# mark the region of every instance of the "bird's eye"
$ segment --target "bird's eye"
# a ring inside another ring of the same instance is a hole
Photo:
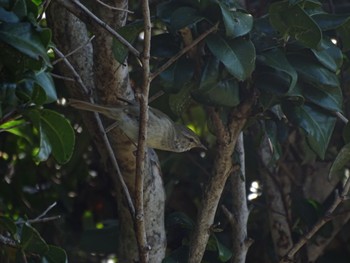
[[[193,138],[189,138],[189,141],[193,143],[194,142],[195,142]]]

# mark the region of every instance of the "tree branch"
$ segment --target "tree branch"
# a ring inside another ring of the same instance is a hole
[[[93,22],[98,25],[100,26],[107,31],[119,41],[126,47],[127,47],[130,52],[137,57],[141,56],[140,55],[139,51],[135,48],[126,40],[112,28],[107,24],[95,15],[87,8],[77,0],[57,0],[60,4],[64,6],[64,7],[83,21],[89,23]]]
[[[215,25],[208,30],[202,34],[197,38],[189,45],[184,48],[171,58],[164,64],[157,69],[154,73],[152,73],[150,77],[151,79],[152,80],[158,76],[160,74],[169,67],[175,62],[182,56],[188,52],[201,41],[210,34],[216,31],[217,31],[219,23],[216,23]]]
[[[134,217],[135,213],[135,209],[128,189],[122,175],[117,161],[113,150],[110,144],[104,128],[101,120],[98,114],[99,113],[94,113],[100,134],[101,134],[106,147],[113,166],[116,170],[117,176],[121,185],[128,204],[129,209],[132,216]],[[55,47],[53,48],[55,52],[59,57],[63,58],[63,60],[72,73],[74,78],[81,87],[83,90],[86,96],[90,98],[90,102],[94,104],[94,102],[91,96],[87,96],[89,95],[89,90],[85,85],[83,81],[77,72],[72,65],[64,55]],[[112,179],[117,183],[114,176],[112,176]]]
[[[209,237],[211,227],[214,223],[214,220],[218,204],[228,177],[234,169],[232,161],[232,154],[239,136],[245,124],[252,106],[254,100],[249,100],[244,102],[232,111],[232,117],[226,127],[221,120],[218,112],[211,110],[210,115],[213,121],[216,130],[217,144],[217,152],[213,169],[212,176],[204,193],[195,228],[191,238],[189,257],[188,263],[198,263],[202,260]]]
[[[140,107],[140,114],[139,131],[138,144],[136,158],[135,196],[135,200],[136,216],[135,220],[136,232],[136,237],[138,245],[139,255],[141,263],[148,263],[150,249],[147,243],[147,239],[145,226],[144,209],[144,186],[145,170],[146,148],[147,134],[148,112],[148,100],[150,84],[151,80],[150,75],[150,57],[151,35],[151,21],[148,0],[142,0],[142,7],[144,22],[144,42],[143,53],[141,58],[143,69],[143,78],[142,93],[138,96]]]
[[[314,236],[319,229],[332,219],[331,215],[333,214],[335,210],[340,204],[346,200],[350,189],[350,177],[348,177],[345,183],[342,191],[340,195],[336,193],[336,195],[335,199],[322,218],[319,219],[317,223],[313,226],[311,230],[302,237],[300,239],[292,248],[288,253],[280,262],[281,263],[289,262],[293,262],[293,259],[296,253]]]

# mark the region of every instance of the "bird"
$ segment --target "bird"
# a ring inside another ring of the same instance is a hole
[[[183,152],[191,150],[193,148],[201,148],[206,150],[206,148],[201,142],[197,134],[185,126],[174,122],[164,113],[156,109],[149,106],[149,116],[147,126],[147,133],[146,146],[150,148],[173,152]],[[137,144],[139,131],[139,115],[140,109],[139,105],[130,103],[128,105],[108,106],[104,106],[84,101],[73,99],[68,99],[68,105],[77,109],[100,113],[111,119],[116,121],[116,125],[120,128],[133,143]]]

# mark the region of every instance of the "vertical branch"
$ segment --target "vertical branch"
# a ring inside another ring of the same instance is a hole
[[[142,0],[142,7],[144,22],[144,44],[143,53],[141,59],[143,67],[143,82],[142,91],[139,96],[140,110],[140,115],[139,132],[138,145],[136,159],[135,195],[135,202],[136,216],[135,220],[136,236],[138,246],[140,261],[142,263],[148,262],[149,254],[148,252],[150,248],[148,247],[146,234],[144,212],[144,192],[143,194],[145,171],[145,166],[147,133],[148,111],[148,101],[150,82],[150,67],[149,62],[150,58],[151,24],[148,0]]]
[[[239,263],[244,263],[246,259],[246,255],[250,246],[253,241],[247,237],[247,225],[249,214],[247,203],[245,169],[245,156],[243,136],[243,132],[241,132],[238,138],[236,146],[236,152],[238,153],[238,157],[240,169],[232,175],[231,185],[232,193],[232,200],[233,204],[232,207],[235,220],[234,224],[231,223],[232,231],[233,242],[232,247],[233,256],[230,262]]]

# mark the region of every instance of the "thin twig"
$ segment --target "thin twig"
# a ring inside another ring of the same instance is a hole
[[[70,0],[69,2],[73,3],[75,6],[81,10],[96,23],[100,26],[106,30],[112,35],[126,47],[127,47],[130,52],[137,57],[141,56],[140,55],[139,51],[135,48],[124,38],[119,34],[112,28],[107,24],[95,15],[87,8],[77,0]],[[64,1],[60,1],[61,3]]]
[[[126,9],[115,7],[109,5],[99,0],[96,0],[97,2],[103,6],[108,8],[112,10],[122,11],[128,13],[132,14],[135,12]]]
[[[52,65],[54,65],[61,61],[65,58],[67,58],[75,53],[86,46],[87,45],[95,38],[95,35],[94,35],[83,44],[78,47],[64,56],[64,58],[61,57],[57,59],[52,62]]]
[[[333,218],[331,216],[335,210],[341,203],[345,201],[350,189],[350,177],[348,177],[345,183],[342,191],[340,195],[338,194],[337,193],[335,199],[322,218],[319,219],[317,223],[313,226],[311,230],[302,237],[300,239],[292,248],[288,253],[279,263],[292,262],[295,254],[313,237],[320,228],[321,228],[328,222]]]
[[[103,140],[105,144],[114,169],[116,170],[117,176],[122,187],[123,192],[126,198],[129,210],[133,219],[135,216],[135,209],[128,189],[121,172],[113,150],[109,142],[108,138],[106,134],[101,120],[98,114],[99,113],[94,113],[97,123],[99,131],[102,135]],[[64,61],[67,66],[71,71],[74,77],[83,90],[86,95],[90,94],[89,93],[89,89],[86,87],[81,78],[72,65],[57,48],[54,48],[54,50],[58,55],[59,56],[64,58]],[[93,104],[94,102],[92,98],[91,97],[90,100]],[[112,176],[113,180],[115,180],[115,176]]]
[[[72,82],[76,81],[72,78],[67,77],[59,75],[54,73],[50,73],[52,77],[59,79],[61,79],[67,81],[74,81]]]
[[[341,113],[339,112],[335,112],[335,115],[346,124],[347,124],[349,120]]]
[[[135,224],[136,230],[136,237],[138,245],[139,255],[139,261],[142,263],[148,263],[149,259],[149,245],[147,244],[147,240],[144,217],[144,187],[145,167],[146,149],[147,133],[148,111],[148,98],[151,79],[150,74],[150,57],[151,35],[151,21],[148,0],[142,0],[142,7],[144,22],[144,42],[143,53],[141,58],[143,69],[143,79],[142,92],[139,97],[140,109],[140,115],[138,144],[136,158],[135,200],[136,216]]]
[[[17,224],[22,224],[27,223],[31,224],[40,223],[45,223],[51,221],[57,220],[63,218],[59,215],[57,216],[55,216],[40,218],[25,220],[21,220],[14,223]]]
[[[49,206],[44,212],[35,218],[36,220],[40,219],[45,216],[46,216],[47,213],[57,205],[57,202],[55,202]]]
[[[155,72],[151,74],[151,80],[152,80],[158,76],[160,74],[166,69],[169,67],[175,62],[182,56],[188,52],[201,41],[210,34],[216,31],[217,31],[219,23],[216,23],[215,25],[208,30],[202,34],[197,38],[189,45],[184,48],[180,51],[173,57],[169,59],[166,63],[159,67]]]

